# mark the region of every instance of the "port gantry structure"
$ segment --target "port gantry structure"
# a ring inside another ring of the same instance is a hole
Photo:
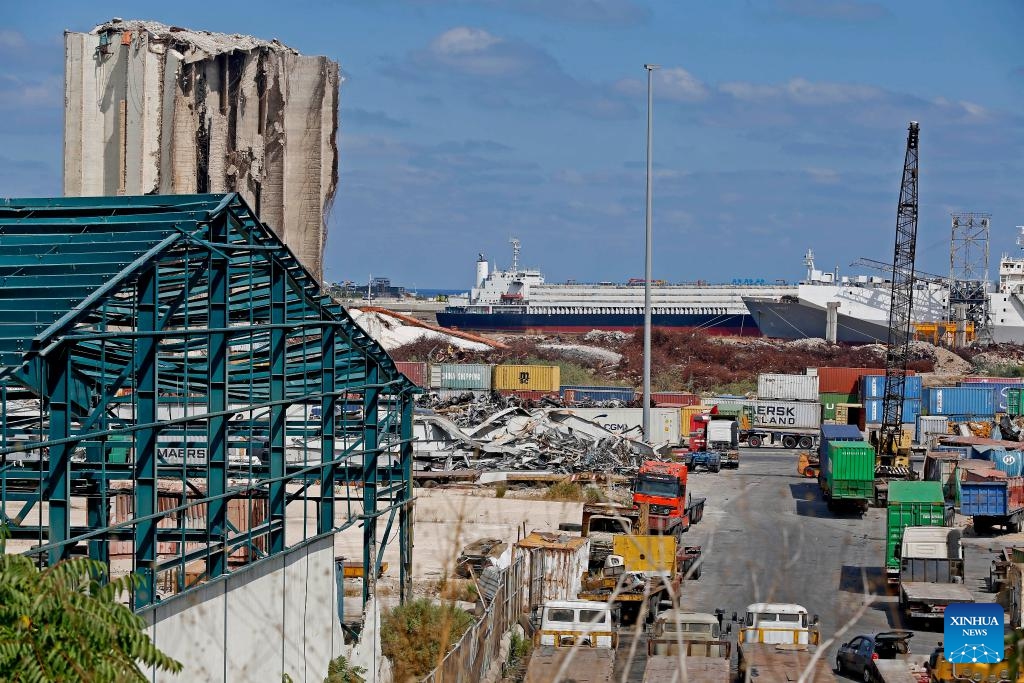
[[[85,554],[106,564],[114,576],[131,570],[140,576],[130,601],[137,610],[201,581],[215,581],[241,567],[357,525],[362,525],[363,601],[370,597],[387,542],[398,536],[401,598],[410,597],[412,422],[415,387],[397,368],[386,352],[353,322],[237,193],[194,195],[0,200],[0,522],[5,528],[7,551],[30,554],[42,565]],[[377,522],[386,519],[386,530],[378,539]]]

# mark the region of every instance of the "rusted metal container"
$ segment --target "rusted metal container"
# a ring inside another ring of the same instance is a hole
[[[427,387],[429,380],[429,373],[427,363],[421,362],[396,362],[397,369],[401,372],[411,381],[419,387]]]
[[[527,589],[524,607],[527,612],[548,600],[576,600],[581,589],[581,580],[588,567],[590,548],[590,538],[574,536],[563,533],[533,532],[515,544],[513,551],[513,563],[524,557]]]
[[[657,407],[683,407],[699,405],[701,401],[700,396],[687,392],[652,392],[652,398]]]

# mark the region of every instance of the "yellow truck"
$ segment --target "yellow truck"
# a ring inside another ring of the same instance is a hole
[[[731,678],[730,664],[731,646],[728,636],[731,631],[731,624],[722,625],[722,613],[719,609],[715,614],[689,612],[674,609],[663,612],[655,621],[647,642],[648,654],[643,683],[667,683],[681,680],[680,671],[685,668],[687,680],[711,683],[728,683]]]
[[[611,604],[618,623],[634,623],[643,616],[652,623],[658,615],[661,601],[677,595],[683,578],[680,569],[680,549],[675,537],[627,534],[614,534],[612,542],[612,551],[599,571],[585,574],[582,578],[582,589],[578,596],[580,600],[599,601]]]
[[[534,648],[525,676],[525,683],[549,683],[553,681],[574,680],[584,683],[610,683],[614,666],[615,652],[618,642],[612,621],[611,610],[606,602],[570,601],[549,601],[542,606],[533,640]]]
[[[1008,660],[1010,653],[1009,648],[1003,661],[995,664],[977,663],[953,663],[946,660],[941,647],[935,649],[928,661],[929,683],[1024,683],[1024,671],[1014,679],[1010,679],[1010,666]]]
[[[805,683],[833,683],[837,680],[823,654],[816,652],[819,639],[817,616],[809,621],[807,610],[800,605],[787,603],[754,603],[747,607],[746,615],[740,619],[740,629],[738,637],[738,663],[740,680],[755,680],[761,683],[787,683],[795,680],[798,674]]]

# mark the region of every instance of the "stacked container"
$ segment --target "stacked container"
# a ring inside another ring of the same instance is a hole
[[[822,419],[826,422],[838,422],[837,415],[837,407],[842,406],[854,405],[859,404],[857,394],[850,394],[830,392],[822,392],[819,396],[822,409]]]
[[[819,378],[815,375],[800,375],[763,373],[758,376],[758,399],[790,401],[818,401],[819,389]]]
[[[719,406],[719,413],[740,415],[748,408],[753,414],[753,427],[770,427],[800,429],[818,429],[821,425],[821,410],[819,404],[805,401],[781,401],[723,398],[707,398],[707,403]]]
[[[860,384],[862,399],[882,399],[885,395],[885,374],[866,374],[862,376]],[[905,377],[904,386],[904,398],[910,400],[920,400],[922,397],[923,382],[920,376],[909,375]]]
[[[958,384],[962,387],[987,387],[993,390],[994,411],[998,413],[1010,413],[1010,393],[1015,392],[1018,397],[1020,389],[1024,383],[1024,378],[967,377]],[[1016,398],[1016,406],[1019,411],[1019,398]]]
[[[698,395],[688,392],[674,391],[672,392],[652,392],[652,398],[656,405],[660,407],[680,407],[691,406],[700,404],[701,399]]]
[[[943,416],[919,416],[917,420],[916,441],[921,444],[928,444],[934,438],[939,436],[948,434],[948,418]]]
[[[409,380],[419,387],[427,387],[429,379],[428,365],[424,362],[396,362],[395,365],[399,371],[405,375]]]
[[[610,401],[632,402],[635,397],[635,390],[629,387],[589,386],[574,386],[562,386],[559,391],[564,401],[571,404],[580,401],[593,401],[597,402]]]
[[[532,365],[499,365],[494,367],[493,376],[493,385],[496,390],[534,390],[554,392],[560,391],[560,368],[556,366]]]
[[[884,410],[884,399],[872,398],[870,399],[865,399],[863,405],[863,411],[864,419],[866,424],[881,424],[883,420]],[[916,425],[917,419],[920,415],[921,405],[920,399],[906,399],[903,403],[903,413],[902,420],[904,424],[911,425]]]
[[[890,574],[898,574],[900,567],[898,552],[902,542],[903,530],[909,526],[949,526],[951,521],[947,521],[947,511],[941,484],[933,481],[893,481],[889,483],[888,497],[886,541],[886,571]]]
[[[949,416],[971,416],[988,420],[992,419],[996,411],[993,388],[986,386],[943,387],[929,388],[924,391],[924,407],[928,415]]]

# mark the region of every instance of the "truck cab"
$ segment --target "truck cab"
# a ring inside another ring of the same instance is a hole
[[[614,631],[611,606],[604,602],[578,600],[574,601],[549,601],[540,608],[539,625],[534,636],[534,645],[541,647],[562,647],[585,646],[604,649],[614,649],[617,644],[617,636]]]
[[[731,653],[731,644],[723,638],[722,614],[719,610],[716,614],[690,612],[674,609],[661,613],[653,625],[648,642],[648,655],[678,655],[683,647],[688,657],[716,657],[729,658]],[[726,624],[724,630],[725,635],[731,632],[731,624]]]
[[[655,461],[645,461],[640,468],[633,489],[633,501],[635,505],[649,504],[649,525],[651,533],[666,535],[685,531],[691,525],[687,511],[686,496],[688,471],[685,464]]]
[[[807,609],[799,605],[790,603],[753,603],[747,607],[746,615],[740,621],[739,643],[793,644],[802,645],[817,645],[819,640],[818,619],[816,615],[809,621]]]

